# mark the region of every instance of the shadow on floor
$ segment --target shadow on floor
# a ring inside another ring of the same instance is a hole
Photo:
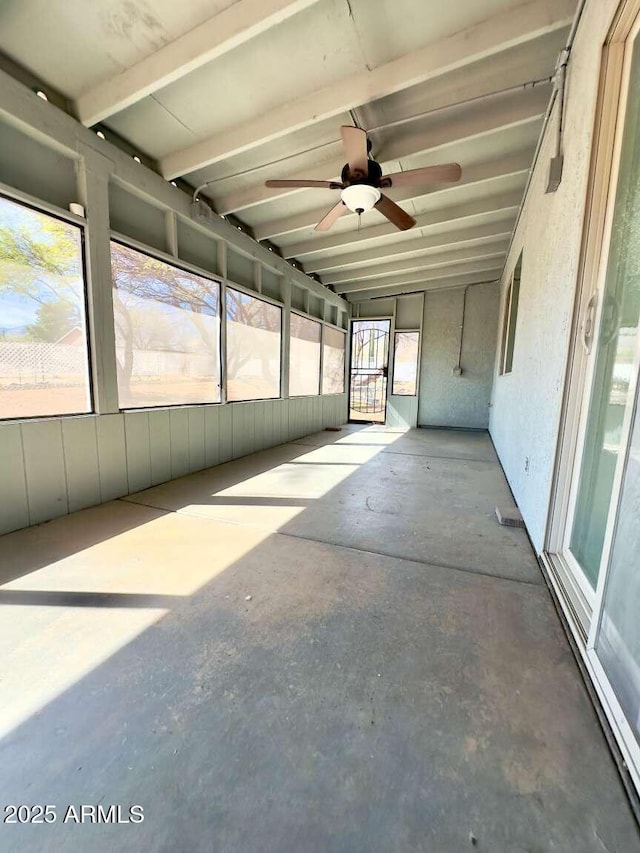
[[[269,853],[344,851],[464,851],[476,837],[478,851],[640,851],[640,842],[616,772],[545,587],[446,568],[280,533],[252,523],[228,523],[187,512],[160,512],[129,500],[78,513],[78,529],[92,530],[96,543],[74,551],[68,541],[74,517],[51,522],[45,543],[30,530],[8,536],[21,545],[24,560],[44,567],[5,587],[2,627],[4,703],[0,719],[16,718],[0,743],[2,801],[56,804],[59,820],[53,825],[0,826],[0,849],[10,851],[254,851]],[[133,826],[62,823],[66,805],[97,804],[144,807],[144,822]],[[376,458],[353,464],[373,494],[381,472]],[[41,548],[62,549],[64,539],[70,556],[46,566]],[[322,500],[340,502],[354,474],[323,494]],[[310,489],[306,475],[279,472],[278,482]],[[414,460],[413,482],[429,478],[429,471]],[[50,595],[69,598],[67,606],[47,606]],[[296,521],[311,510],[292,504]],[[528,543],[518,545],[519,558],[526,564]],[[104,595],[115,595],[113,607],[100,607]],[[256,469],[263,475],[270,470],[258,458]],[[402,546],[389,532],[388,548]],[[132,595],[140,606],[126,606]]]

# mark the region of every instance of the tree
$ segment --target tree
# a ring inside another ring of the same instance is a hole
[[[62,300],[44,302],[39,305],[36,315],[36,323],[27,326],[27,335],[29,339],[47,342],[56,342],[69,331],[82,323],[79,310],[77,305],[70,305]]]
[[[82,318],[83,292],[82,265],[78,229],[66,223],[32,211],[21,211],[19,218],[7,217],[0,227],[0,297],[4,294],[17,296],[37,305],[35,321],[27,327],[27,338],[33,340],[54,341],[75,326],[80,325]]]
[[[111,255],[114,289],[114,312],[117,336],[122,348],[122,357],[118,359],[118,373],[121,390],[129,393],[133,364],[134,349],[153,349],[179,351],[190,345],[184,331],[184,321],[191,327],[198,341],[193,351],[201,351],[202,346],[211,355],[213,363],[218,363],[219,336],[211,334],[211,324],[206,322],[206,318],[219,317],[219,304],[218,287],[207,279],[187,272],[114,242]],[[168,309],[180,309],[180,315]],[[176,322],[176,316],[180,317],[180,322]]]

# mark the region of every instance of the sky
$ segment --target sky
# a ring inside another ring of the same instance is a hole
[[[6,333],[12,330],[20,329],[35,322],[38,306],[36,302],[28,297],[10,293],[0,294],[0,333]],[[12,229],[27,227],[35,235],[44,240],[48,236],[41,232],[41,223],[48,218],[45,214],[40,213],[0,197],[0,227],[8,227]],[[4,262],[0,258],[0,265]]]

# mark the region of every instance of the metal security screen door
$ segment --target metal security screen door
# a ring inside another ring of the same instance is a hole
[[[353,320],[351,326],[350,408],[350,421],[376,423],[385,423],[386,413],[390,327],[390,320]]]

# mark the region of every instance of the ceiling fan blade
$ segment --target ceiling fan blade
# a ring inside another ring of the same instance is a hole
[[[393,224],[402,231],[407,230],[416,224],[416,220],[407,213],[393,201],[382,193],[379,201],[375,204],[375,208],[380,212]]]
[[[346,205],[340,200],[335,206],[331,208],[315,227],[315,231],[326,231],[330,229],[337,219],[347,211]]]
[[[311,187],[315,188],[342,189],[342,183],[332,181],[312,180],[301,179],[299,180],[277,180],[267,180],[264,186],[271,188],[306,188]]]
[[[448,163],[400,172],[385,176],[382,180],[381,185],[396,187],[410,184],[455,182],[460,179],[462,172],[460,165],[456,163]]]
[[[341,132],[343,143],[347,157],[350,172],[359,171],[366,177],[368,173],[368,163],[367,136],[365,131],[355,126],[341,126]]]

